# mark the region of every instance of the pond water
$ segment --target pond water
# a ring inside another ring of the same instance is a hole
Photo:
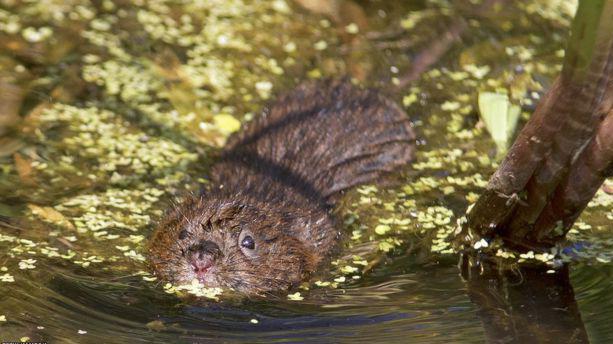
[[[0,341],[47,341],[51,343],[204,342],[502,342],[539,341],[607,343],[613,340],[613,289],[612,187],[601,189],[570,233],[564,250],[554,257],[522,257],[529,262],[545,264],[545,270],[515,270],[511,275],[468,278],[449,242],[457,221],[477,198],[498,162],[496,148],[478,115],[478,92],[506,93],[511,103],[522,107],[521,126],[561,68],[565,41],[577,1],[552,0],[508,1],[283,1],[214,0],[204,1],[55,1],[0,1]],[[167,285],[148,273],[145,260],[147,238],[169,204],[206,185],[207,170],[228,136],[278,94],[305,79],[343,76],[381,89],[403,105],[418,134],[418,158],[412,167],[400,172],[392,186],[363,186],[347,194],[338,210],[347,233],[344,248],[326,272],[286,296],[262,299],[196,297],[199,291]],[[501,309],[512,329],[496,326],[491,310]],[[560,303],[546,303],[562,294]],[[568,261],[568,271],[558,266]]]

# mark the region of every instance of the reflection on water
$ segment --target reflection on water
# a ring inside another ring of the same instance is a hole
[[[473,266],[470,278],[463,279],[444,237],[480,191],[493,168],[494,146],[480,123],[475,104],[478,92],[504,90],[528,115],[560,66],[563,44],[574,2],[535,0],[482,6],[473,1],[407,1],[251,2],[79,1],[20,2],[0,0],[0,223],[0,229],[0,339],[75,343],[176,342],[357,342],[425,342],[430,343],[538,340],[578,342],[610,342],[613,311],[610,223],[613,200],[601,191],[570,237],[583,243],[567,267],[552,274],[538,270],[499,272]],[[395,187],[364,188],[349,194],[341,212],[345,220],[347,248],[324,282],[337,287],[310,285],[301,302],[286,299],[209,301],[177,298],[145,271],[143,249],[153,222],[173,198],[186,188],[197,189],[216,149],[241,120],[254,116],[274,94],[305,78],[346,75],[386,89],[406,108],[420,136],[419,157],[410,172]]]
[[[519,269],[505,269],[491,262],[462,257],[462,273],[467,280],[469,297],[479,308],[478,314],[482,320],[489,342],[514,343],[536,342],[540,343],[553,342],[582,343],[588,342],[587,334],[576,303],[567,265],[554,270],[546,266],[526,267]]]

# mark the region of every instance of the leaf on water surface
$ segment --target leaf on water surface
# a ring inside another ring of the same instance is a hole
[[[240,121],[228,114],[218,114],[213,117],[214,124],[222,133],[227,135],[239,130],[241,125]]]
[[[15,168],[22,182],[30,185],[34,184],[32,177],[32,165],[30,160],[23,157],[18,153],[15,153],[13,157],[14,157]]]
[[[497,152],[498,156],[502,156],[506,151],[513,133],[517,125],[521,111],[519,106],[511,104],[509,100],[508,95],[499,93],[487,92],[480,92],[478,98],[479,112],[487,129],[497,146]]]
[[[391,229],[389,225],[380,224],[375,227],[375,233],[380,234],[378,235],[383,235],[389,231]]]
[[[42,207],[32,204],[28,204],[28,207],[32,213],[40,218],[45,221],[56,225],[65,227],[70,229],[74,229],[74,227],[70,221],[64,217],[64,215],[58,211],[50,207]]]

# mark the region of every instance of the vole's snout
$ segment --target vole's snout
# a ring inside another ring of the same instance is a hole
[[[189,249],[190,253],[195,256],[199,259],[203,259],[204,255],[209,255],[215,258],[221,257],[222,253],[219,247],[215,242],[207,240],[201,240],[196,244],[192,245]]]
[[[216,259],[217,259],[223,255],[219,247],[215,242],[207,240],[201,240],[201,241],[193,245],[189,249],[189,261],[194,270],[195,274],[200,281],[204,283],[208,281],[207,274],[212,267]]]

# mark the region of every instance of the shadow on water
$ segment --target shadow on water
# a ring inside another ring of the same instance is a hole
[[[483,324],[487,340],[492,343],[589,343],[588,337],[575,297],[574,291],[570,281],[568,264],[554,270],[546,266],[523,266],[517,269],[511,269],[499,266],[495,263],[478,257],[463,256],[460,260],[461,273],[466,282],[470,299],[478,308],[478,314]]]

